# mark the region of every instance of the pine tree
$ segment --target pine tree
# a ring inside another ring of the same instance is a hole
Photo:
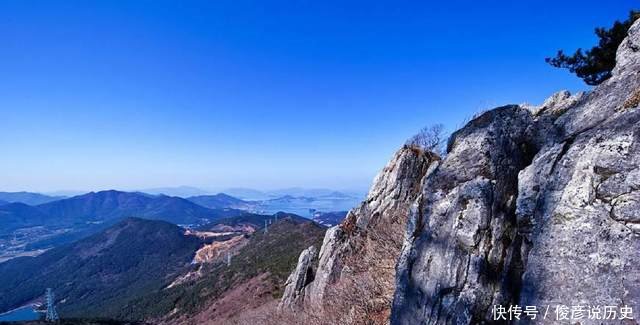
[[[629,18],[622,22],[616,20],[611,28],[596,28],[595,33],[599,39],[599,44],[586,51],[579,49],[572,55],[566,55],[563,50],[559,50],[555,57],[545,59],[547,63],[558,68],[565,68],[582,79],[589,85],[598,85],[611,77],[611,73],[615,66],[616,52],[618,47],[627,35],[628,30],[636,19],[640,18],[640,11],[632,11],[629,13]]]

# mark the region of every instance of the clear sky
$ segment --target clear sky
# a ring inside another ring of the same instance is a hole
[[[625,0],[605,1],[265,1],[226,0],[206,1],[58,1],[0,0],[0,171],[0,190],[51,191],[61,189],[92,190],[111,188],[125,189],[185,185],[212,188],[239,186],[263,189],[294,186],[364,189],[406,138],[425,125],[442,121],[450,132],[475,111],[508,103],[539,102],[558,89],[581,90],[587,88],[567,71],[550,68],[543,60],[560,48],[589,47],[595,43],[594,26],[609,26],[614,19],[622,19],[637,2]]]

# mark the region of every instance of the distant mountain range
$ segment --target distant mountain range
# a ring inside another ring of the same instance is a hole
[[[149,219],[165,220],[177,224],[202,224],[217,218],[239,215],[243,211],[231,209],[209,209],[182,198],[160,195],[156,196],[140,193],[123,192],[112,190],[107,191],[93,192],[78,196],[33,206],[20,203],[16,203],[0,206],[0,229],[5,232],[21,228],[37,226],[45,226],[56,227],[105,223],[127,217],[139,217]]]
[[[37,205],[46,203],[66,198],[62,196],[50,196],[37,193],[29,192],[0,192],[0,206],[3,202],[8,203],[22,203],[30,205]]]
[[[131,192],[139,192],[154,195],[158,195],[175,196],[184,198],[214,195],[218,193],[223,193],[236,198],[248,201],[262,201],[286,196],[299,197],[313,197],[317,198],[324,197],[344,198],[349,197],[363,198],[367,190],[360,191],[354,190],[337,191],[332,189],[318,188],[308,188],[294,187],[271,190],[260,190],[249,188],[243,188],[239,187],[214,190],[201,188],[190,186],[178,186],[176,187],[163,187],[140,189]],[[27,192],[0,192],[0,200],[11,202],[19,202],[31,205],[35,205],[45,203],[63,198],[81,195],[87,192],[74,190],[67,190],[65,191],[57,191],[44,194]],[[3,198],[3,194],[12,196],[12,200]]]
[[[310,189],[297,187],[293,187],[291,188],[287,188],[275,190],[267,191],[267,195],[274,197],[290,196],[297,197],[331,198],[330,197],[336,198],[359,197],[357,198],[363,197],[364,193],[349,192],[345,192],[337,191],[331,189],[315,188]]]
[[[312,197],[316,198],[327,197],[340,197],[345,198],[350,197],[362,199],[365,193],[363,193],[356,191],[337,191],[329,189],[310,189],[294,187],[290,188],[263,191],[245,188],[229,188],[221,191],[235,197],[246,200],[261,201],[287,196],[296,197]]]
[[[301,196],[285,195],[257,201],[248,201],[223,193],[212,195],[200,195],[183,198],[161,194],[157,195],[140,192],[126,192],[111,190],[89,193],[68,198],[46,196],[38,193],[20,192],[0,192],[0,234],[9,232],[19,228],[38,226],[55,226],[53,227],[106,223],[126,217],[136,217],[163,220],[178,224],[202,224],[217,218],[238,215],[245,211],[262,214],[272,214],[283,211],[309,217],[317,211],[326,212],[348,210],[359,202],[360,198],[340,192],[319,189],[311,190],[294,188],[260,194],[266,196],[283,193],[297,193]]]

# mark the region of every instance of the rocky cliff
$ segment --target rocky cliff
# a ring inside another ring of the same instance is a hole
[[[402,234],[406,226],[410,206],[415,199],[421,187],[420,183],[432,164],[439,159],[437,156],[412,147],[403,147],[377,177],[365,201],[358,207],[352,210],[341,224],[328,230],[318,256],[315,248],[311,247],[301,254],[297,268],[289,277],[280,306],[281,310],[304,311],[309,314],[318,316],[326,323],[349,323],[353,324],[370,323],[378,324],[385,323],[388,318],[394,289],[395,265],[402,246]]]
[[[280,308],[307,312],[318,311],[324,321],[351,324],[386,323],[393,294],[390,324],[473,324],[494,322],[494,306],[589,306],[640,307],[640,122],[640,22],[635,22],[617,53],[617,65],[611,78],[590,92],[572,95],[567,92],[558,92],[538,107],[512,105],[496,108],[477,117],[450,137],[445,159],[409,148],[403,148],[377,178],[366,201],[350,213],[342,224],[328,231],[315,263],[315,249],[308,249],[300,259],[298,267],[290,277]],[[557,322],[556,315],[534,321],[551,324]],[[582,319],[581,324],[597,323],[601,321]]]
[[[589,93],[572,96],[566,92],[557,93],[536,109],[513,106],[502,107],[486,113],[472,121],[451,138],[447,156],[433,173],[427,176],[410,219],[401,256],[398,263],[397,284],[391,319],[391,324],[471,324],[494,320],[491,309],[496,305],[536,306],[541,309],[550,306],[638,306],[640,299],[640,168],[640,112],[638,106],[640,79],[640,22],[637,22],[619,49],[613,77]],[[546,319],[536,319],[536,323],[556,323],[555,315]]]

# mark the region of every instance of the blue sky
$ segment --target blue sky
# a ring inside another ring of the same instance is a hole
[[[128,189],[184,185],[212,188],[239,186],[263,189],[294,186],[364,189],[406,138],[425,125],[442,121],[450,132],[476,111],[508,103],[539,102],[558,89],[583,90],[587,87],[567,72],[548,67],[543,59],[561,48],[589,47],[595,43],[594,26],[609,26],[614,19],[624,19],[636,1],[276,1],[51,1],[1,0],[0,5],[0,142],[4,154],[0,160],[0,190],[50,191],[59,189],[92,190],[109,188]]]

